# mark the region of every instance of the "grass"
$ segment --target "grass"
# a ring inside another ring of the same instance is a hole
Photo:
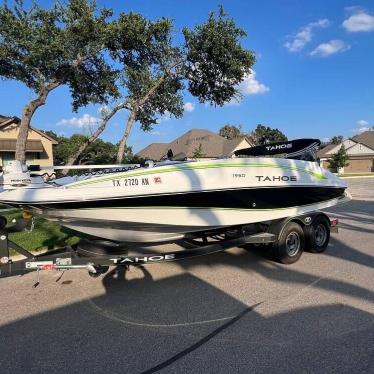
[[[9,239],[13,241],[17,244],[32,252],[36,252],[47,249],[51,249],[62,246],[77,244],[82,236],[74,231],[63,227],[54,222],[48,221],[42,218],[36,217],[34,219],[34,229],[31,231],[24,231],[12,233],[9,234]],[[8,225],[12,225],[12,219],[18,219],[22,218],[22,212],[19,210],[11,210],[13,211],[4,212],[3,216],[7,217]],[[16,254],[13,250],[12,255]]]

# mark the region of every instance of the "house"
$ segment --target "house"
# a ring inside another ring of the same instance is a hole
[[[365,131],[365,132],[345,140],[341,144],[335,145],[331,144],[320,150],[317,154],[321,161],[321,165],[327,169],[329,166],[329,161],[333,154],[337,153],[341,146],[344,144],[348,157],[348,161],[349,165],[344,168],[341,172],[348,173],[367,173],[374,172],[374,131]]]
[[[170,148],[175,156],[180,153],[184,153],[188,159],[206,160],[229,156],[236,150],[250,147],[254,145],[248,137],[241,137],[230,140],[226,139],[211,131],[203,129],[192,129],[171,142],[169,143],[153,143],[148,146],[137,153],[137,156],[144,159],[149,159],[157,161],[166,156]]]
[[[30,127],[26,147],[26,164],[35,164],[43,166],[48,166],[53,165],[53,145],[59,144],[57,141],[36,128]],[[4,166],[8,162],[15,159],[16,142],[17,140],[21,120],[17,117],[8,117],[0,115],[0,166]]]

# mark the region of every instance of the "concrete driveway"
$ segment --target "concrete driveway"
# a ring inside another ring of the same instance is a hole
[[[349,177],[344,179],[347,183],[349,188],[352,192],[354,197],[358,199],[373,199],[374,201],[374,176],[370,177],[363,178],[353,177]]]
[[[330,212],[341,220],[340,234],[333,234],[328,250],[323,254],[304,253],[299,262],[288,267],[271,261],[266,254],[237,248],[223,253],[177,263],[151,265],[144,268],[133,268],[125,273],[113,272],[102,278],[92,279],[85,272],[69,271],[57,282],[59,274],[48,272],[42,273],[40,286],[33,289],[36,273],[0,279],[0,373],[79,373],[83,372],[102,373],[307,373],[368,373],[374,370],[374,201],[357,200],[336,208]]]

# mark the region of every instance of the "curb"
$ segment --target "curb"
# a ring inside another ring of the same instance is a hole
[[[364,176],[352,176],[340,177],[338,176],[339,178],[344,179],[361,179],[366,178],[371,179],[369,178],[374,178],[374,175],[368,175]]]
[[[352,195],[354,201],[355,200],[361,200],[370,201],[374,201],[374,196],[357,195]]]

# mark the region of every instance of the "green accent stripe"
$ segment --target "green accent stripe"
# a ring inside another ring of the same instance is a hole
[[[85,185],[93,184],[120,179],[124,177],[131,177],[147,175],[154,174],[160,174],[169,172],[180,171],[186,171],[200,169],[220,168],[229,167],[261,167],[276,168],[307,173],[319,180],[328,179],[323,174],[306,169],[296,167],[281,165],[273,163],[241,163],[214,163],[206,165],[197,164],[193,165],[181,165],[169,167],[157,167],[148,169],[144,169],[137,171],[129,171],[106,177],[95,178],[95,179],[76,182],[71,184],[66,187],[70,188],[79,187]]]

